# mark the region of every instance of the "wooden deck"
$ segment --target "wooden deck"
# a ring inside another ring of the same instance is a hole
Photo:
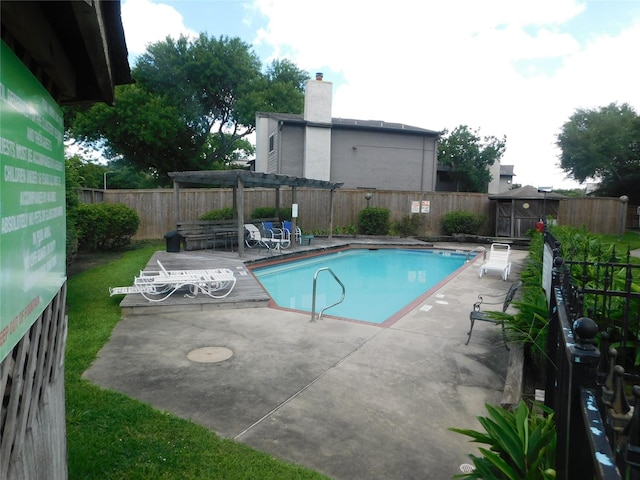
[[[330,243],[327,238],[315,237],[310,245],[299,246],[273,253],[263,248],[245,249],[245,258],[239,258],[237,251],[208,250],[183,251],[176,253],[157,251],[152,257],[144,270],[158,270],[158,259],[167,270],[193,270],[227,268],[233,271],[237,279],[235,287],[227,297],[217,299],[201,293],[192,298],[186,297],[179,291],[162,302],[150,302],[139,294],[127,294],[120,304],[123,315],[208,311],[216,309],[267,307],[270,301],[270,297],[250,271],[248,265],[271,260],[289,259],[314,253],[325,252],[350,245],[368,247],[375,245],[382,246],[400,246],[429,247],[430,245],[414,239],[398,238],[393,239],[374,237],[347,237],[333,238]]]

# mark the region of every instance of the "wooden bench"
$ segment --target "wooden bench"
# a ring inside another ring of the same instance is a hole
[[[214,221],[203,220],[191,221],[179,222],[176,224],[178,233],[184,238],[184,247],[186,251],[195,250],[206,249],[210,247],[214,248],[220,245],[233,248],[233,244],[237,242],[237,225],[235,220],[216,220]]]

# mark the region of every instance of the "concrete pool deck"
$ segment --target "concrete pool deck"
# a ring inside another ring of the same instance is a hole
[[[472,264],[388,328],[326,317],[312,324],[308,314],[273,309],[255,302],[253,309],[240,301],[225,308],[202,306],[195,310],[175,309],[132,310],[122,318],[85,377],[103,387],[113,389],[211,429],[224,438],[233,439],[293,463],[306,466],[337,480],[370,479],[450,479],[478,448],[464,436],[448,431],[449,427],[478,429],[477,415],[486,415],[485,403],[500,404],[509,356],[503,345],[499,328],[489,324],[477,325],[470,343],[466,345],[469,312],[479,293],[504,293],[511,282],[503,282],[499,275],[477,276],[480,260]],[[513,250],[511,281],[517,281],[527,251]],[[208,251],[214,264],[238,261],[232,255]],[[202,266],[204,252],[183,252],[177,255],[182,262],[189,257]],[[445,244],[445,248],[469,250],[477,245]],[[244,291],[240,282],[253,276],[239,275],[237,296]],[[172,254],[157,252],[167,262]]]

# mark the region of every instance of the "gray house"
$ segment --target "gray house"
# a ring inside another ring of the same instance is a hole
[[[303,115],[257,112],[256,117],[256,153],[255,170],[259,172],[289,175],[343,183],[345,188],[357,188],[416,191],[435,191],[437,172],[437,143],[440,132],[401,124],[378,121],[335,118],[331,117],[332,83],[323,81],[321,74],[317,74],[316,79],[307,81],[305,95],[305,107]]]

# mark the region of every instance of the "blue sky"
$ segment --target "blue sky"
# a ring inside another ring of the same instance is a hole
[[[122,17],[132,65],[148,43],[171,37],[207,32],[211,36],[241,37],[265,63],[286,57],[311,74],[322,71],[325,80],[333,83],[333,117],[399,122],[433,130],[451,130],[462,123],[479,130],[481,135],[507,136],[507,149],[501,163],[514,165],[516,183],[567,188],[576,186],[557,166],[559,153],[554,144],[558,132],[576,108],[593,108],[614,102],[630,104],[640,114],[640,69],[638,63],[640,40],[640,0],[526,0],[396,0],[392,2],[373,2],[369,0],[263,0],[245,1],[223,0],[122,0]]]

